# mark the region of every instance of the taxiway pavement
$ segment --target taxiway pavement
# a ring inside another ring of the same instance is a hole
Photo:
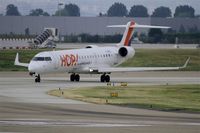
[[[139,132],[153,133],[157,132],[162,133],[176,132],[187,133],[198,133],[200,130],[200,115],[198,114],[182,113],[157,111],[142,109],[130,108],[107,105],[99,105],[66,99],[47,95],[47,91],[58,88],[68,88],[88,86],[98,86],[107,85],[104,83],[99,83],[99,76],[92,75],[81,75],[81,82],[70,83],[68,79],[69,75],[65,74],[51,74],[42,76],[42,82],[35,84],[33,78],[28,76],[27,72],[0,72],[0,132],[42,132],[51,133],[60,132],[86,133],[90,132],[95,133],[106,132],[115,133],[124,132],[128,133]],[[200,72],[179,72],[146,72],[122,74],[120,73],[111,75],[112,82],[118,83],[122,81],[137,85],[164,84],[200,84]]]

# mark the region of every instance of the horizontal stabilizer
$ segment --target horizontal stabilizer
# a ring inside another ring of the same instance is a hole
[[[125,25],[110,25],[106,27],[110,28],[125,28],[127,26]]]
[[[132,28],[153,28],[164,29],[168,29],[172,27],[163,26],[159,26],[147,25],[140,25],[136,23],[133,25],[129,27]],[[123,27],[121,28],[128,26],[126,25],[111,25],[106,27],[116,28],[120,28]]]
[[[140,25],[136,23],[133,27],[136,28],[152,28],[165,29],[169,29],[171,27],[164,26],[160,26],[146,25]]]

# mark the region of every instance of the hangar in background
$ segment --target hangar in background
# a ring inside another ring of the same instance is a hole
[[[76,35],[84,33],[87,33],[91,35],[105,35],[122,34],[123,30],[119,28],[106,28],[107,25],[123,24],[129,22],[127,21],[133,20],[137,22],[137,23],[151,25],[160,25],[172,27],[173,30],[179,31],[180,27],[184,26],[185,30],[190,30],[188,29],[196,27],[194,28],[200,29],[200,19],[196,18],[140,18],[118,17],[59,17],[53,16],[47,17],[41,16],[37,17],[31,16],[0,16],[0,34],[8,34],[12,33],[17,34],[25,34],[25,30],[28,29],[30,34],[32,35],[36,35],[42,32],[44,28],[49,27],[53,27],[58,28],[59,31],[61,36],[64,35],[72,35],[70,34]],[[137,30],[139,33],[143,32],[147,32],[147,30],[143,29],[144,30],[138,29]]]

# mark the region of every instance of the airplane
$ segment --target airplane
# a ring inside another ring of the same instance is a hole
[[[110,78],[109,74],[116,72],[127,72],[150,71],[176,70],[185,68],[189,62],[190,58],[188,58],[183,66],[177,67],[116,67],[127,60],[131,58],[135,55],[135,51],[131,44],[131,39],[133,35],[134,28],[152,28],[167,29],[171,27],[160,26],[142,25],[137,24],[133,21],[129,21],[126,25],[112,25],[107,27],[126,27],[125,31],[121,40],[118,44],[112,46],[100,47],[93,45],[86,46],[85,48],[79,49],[65,50],[49,51],[41,52],[35,55],[29,63],[23,63],[19,62],[19,55],[17,52],[15,60],[14,65],[27,67],[30,75],[35,77],[35,82],[40,82],[41,78],[40,75],[46,73],[50,73],[59,72],[61,73],[66,72],[70,73],[70,81],[80,81],[80,77],[79,74],[101,74],[100,79],[101,82],[110,82]]]

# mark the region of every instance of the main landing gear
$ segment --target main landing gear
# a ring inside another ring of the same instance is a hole
[[[76,82],[80,81],[80,77],[79,74],[76,74],[74,73],[70,75],[70,81],[78,81]]]
[[[35,75],[35,81],[36,83],[40,83],[41,79],[39,74],[37,75]]]
[[[79,74],[76,74],[74,73],[70,75],[70,81],[74,82],[75,81],[79,82],[80,81],[80,77]],[[110,76],[105,74],[103,74],[102,76],[101,74],[100,81],[103,82],[110,82]]]
[[[110,82],[110,76],[105,74],[103,74],[102,76],[101,74],[100,81],[103,82]]]

